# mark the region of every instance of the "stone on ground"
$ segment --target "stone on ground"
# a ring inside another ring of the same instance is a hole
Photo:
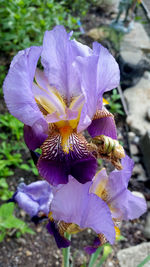
[[[145,134],[148,131],[150,131],[150,124],[148,120],[147,119],[147,111],[149,110],[150,106],[150,73],[145,71],[145,75],[141,79],[137,85],[126,90],[124,92],[125,99],[126,99],[129,111],[129,114],[127,118],[127,123],[132,131],[135,131],[135,133],[141,136]]]
[[[143,243],[139,245],[135,246],[120,250],[117,254],[117,257],[119,261],[119,266],[122,267],[137,267],[150,253],[150,242],[146,243]],[[148,267],[150,266],[150,262],[149,262],[145,264],[144,267]]]
[[[146,59],[145,54],[146,53],[150,53],[150,39],[147,34],[142,24],[140,23],[135,22],[133,30],[129,33],[125,35],[124,36],[120,45],[120,54],[126,63],[127,62],[133,64],[138,64],[139,61],[143,59]]]

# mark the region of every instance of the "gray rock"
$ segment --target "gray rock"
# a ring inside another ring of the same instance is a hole
[[[134,132],[128,132],[128,137],[130,142],[133,142],[135,137],[136,136]]]
[[[150,239],[150,213],[147,214],[147,215],[145,227],[143,233],[146,238]]]
[[[129,33],[125,35],[121,42],[120,47],[120,54],[124,60],[124,61],[129,63],[132,64],[138,64],[139,62],[140,61],[144,59],[146,60],[147,58],[146,54],[149,52],[150,52],[150,39],[147,34],[142,24],[135,21],[133,30]]]
[[[137,155],[139,152],[137,145],[133,144],[130,144],[130,151],[132,155]]]
[[[140,136],[145,134],[148,129],[150,132],[150,124],[146,119],[146,115],[147,111],[150,107],[150,73],[148,72],[146,72],[147,76],[147,78],[143,77],[136,86],[130,88],[124,91],[124,95],[128,105],[129,113],[128,117],[127,118],[127,122],[129,126],[132,131],[135,131],[136,134],[140,135]]]
[[[132,48],[135,52],[135,49],[142,50],[144,52],[150,52],[150,41],[149,37],[146,32],[142,24],[135,21],[133,30],[129,33],[125,35],[121,43],[121,50],[130,51],[131,51]]]
[[[150,176],[150,131],[148,131],[140,140],[140,145],[139,143],[140,147],[141,151],[142,151],[144,164],[147,171],[149,178]]]
[[[139,245],[131,247],[121,250],[117,253],[117,259],[118,257],[120,267],[138,267],[136,266],[142,262],[150,253],[150,242],[146,243],[143,243]],[[145,264],[144,267],[148,267],[150,266],[150,262],[149,262]]]
[[[144,175],[145,177],[145,172],[141,164],[135,164],[133,170],[133,175]]]
[[[124,61],[129,63],[132,64],[136,65],[143,59],[144,55],[144,53],[139,49],[132,47],[130,47],[130,50],[128,50],[129,48],[127,45],[125,49],[123,49],[123,45],[121,48],[120,54]]]
[[[141,182],[146,182],[148,179],[148,177],[147,177],[144,169],[140,163],[138,163],[134,165],[133,171],[133,175],[137,176],[137,180]]]

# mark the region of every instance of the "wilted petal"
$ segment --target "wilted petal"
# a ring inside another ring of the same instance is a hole
[[[25,185],[24,183],[20,184],[17,190],[17,192],[15,196],[15,200],[21,208],[27,212],[31,217],[38,215],[38,212],[41,211],[48,216],[50,204],[52,200],[53,196],[50,185],[45,181],[39,181],[37,182],[32,183],[29,185]]]
[[[30,215],[30,217],[32,217],[38,214],[39,208],[39,204],[35,201],[34,201],[26,194],[22,192],[19,192],[16,194],[15,201],[18,203],[19,207],[23,209],[26,213]]]
[[[69,183],[63,186],[56,192],[52,203],[51,204],[51,209],[54,219],[70,223],[74,223],[78,225],[81,229],[87,228],[91,228],[97,233],[103,233],[110,243],[113,243],[115,239],[115,235],[114,226],[109,209],[106,203],[94,194],[89,194],[89,188],[91,183],[89,182],[83,185],[78,182],[74,179],[70,177]]]
[[[8,74],[5,79],[3,87],[4,91],[4,97],[8,108],[12,115],[17,118],[25,124],[32,127],[35,123],[40,122],[40,123],[44,130],[47,129],[47,124],[35,101],[32,91],[32,85],[36,67],[39,58],[41,53],[41,47],[32,47],[19,52],[14,58],[11,64]]]

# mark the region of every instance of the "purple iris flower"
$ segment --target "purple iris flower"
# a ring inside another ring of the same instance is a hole
[[[118,221],[125,220],[131,220],[135,219],[139,217],[144,213],[145,213],[147,208],[145,199],[144,198],[135,196],[134,194],[127,189],[129,180],[131,176],[133,168],[133,160],[126,155],[126,157],[121,160],[121,163],[123,168],[121,171],[115,170],[111,172],[108,177],[105,169],[103,169],[97,173],[93,180],[93,183],[90,189],[90,193],[94,193],[106,202],[110,209],[112,216],[113,219]]]
[[[123,170],[119,171],[115,170],[109,174],[109,178],[104,168],[97,173],[93,180],[84,184],[79,183],[78,181],[71,176],[69,176],[69,181],[67,184],[59,185],[56,187],[51,187],[46,181],[42,181],[33,183],[28,186],[22,185],[15,196],[16,202],[31,216],[38,216],[39,211],[45,213],[49,220],[47,227],[50,234],[53,235],[59,248],[69,246],[70,242],[64,238],[64,232],[66,231],[70,233],[79,232],[87,228],[91,228],[97,233],[98,237],[94,243],[94,245],[86,248],[87,253],[91,253],[95,251],[99,245],[103,244],[103,242],[108,241],[112,244],[114,243],[118,231],[117,223],[123,220],[135,219],[142,215],[146,210],[146,203],[144,198],[134,196],[127,188],[133,166],[133,161],[127,156],[122,160]]]
[[[68,183],[68,175],[70,174],[82,183],[90,181],[95,174],[97,165],[96,159],[88,149],[86,140],[81,133],[87,128],[92,137],[103,134],[116,139],[116,130],[114,120],[112,115],[104,109],[102,101],[103,97],[103,93],[116,87],[119,82],[119,70],[118,65],[112,55],[101,45],[95,42],[92,49],[76,41],[70,39],[70,34],[67,34],[63,26],[56,26],[53,30],[45,32],[43,43],[41,47],[33,46],[21,51],[15,56],[12,62],[7,76],[4,82],[4,95],[7,106],[12,115],[16,117],[25,124],[24,131],[24,135],[25,141],[30,150],[34,150],[42,145],[42,154],[38,161],[37,166],[40,174],[52,185],[63,184]],[[41,62],[43,70],[37,68],[39,58],[41,58]]]
[[[21,208],[26,211],[26,213],[30,215],[30,217],[38,216],[39,212],[41,215],[45,215],[48,216],[49,212],[50,203],[51,203],[53,196],[52,190],[49,184],[45,181],[38,181],[27,185],[23,183],[22,183],[18,186],[17,191],[15,194],[14,199],[19,205],[20,207]]]
[[[45,181],[40,181],[32,183],[29,185],[21,184],[18,188],[17,192],[15,195],[15,200],[19,205],[23,209],[32,217],[37,216],[45,215],[50,219],[47,228],[49,233],[53,235],[59,248],[69,246],[70,242],[64,238],[64,230],[62,233],[62,228],[64,229],[65,225],[74,225],[74,228],[78,228],[77,232],[83,229],[88,228],[92,228],[97,234],[102,233],[106,236],[110,243],[114,243],[115,237],[114,222],[112,221],[111,214],[109,208],[106,203],[95,194],[89,194],[89,190],[92,182],[88,182],[85,184],[81,184],[75,179],[71,176],[69,176],[69,182],[65,185],[59,185],[56,187],[52,187]],[[61,225],[64,223],[63,228]]]

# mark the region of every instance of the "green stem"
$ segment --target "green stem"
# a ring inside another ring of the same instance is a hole
[[[62,249],[63,253],[63,267],[69,267],[69,262],[70,250],[70,246],[66,248],[64,248]],[[71,240],[71,235],[66,232],[65,234],[65,238],[69,240]]]

